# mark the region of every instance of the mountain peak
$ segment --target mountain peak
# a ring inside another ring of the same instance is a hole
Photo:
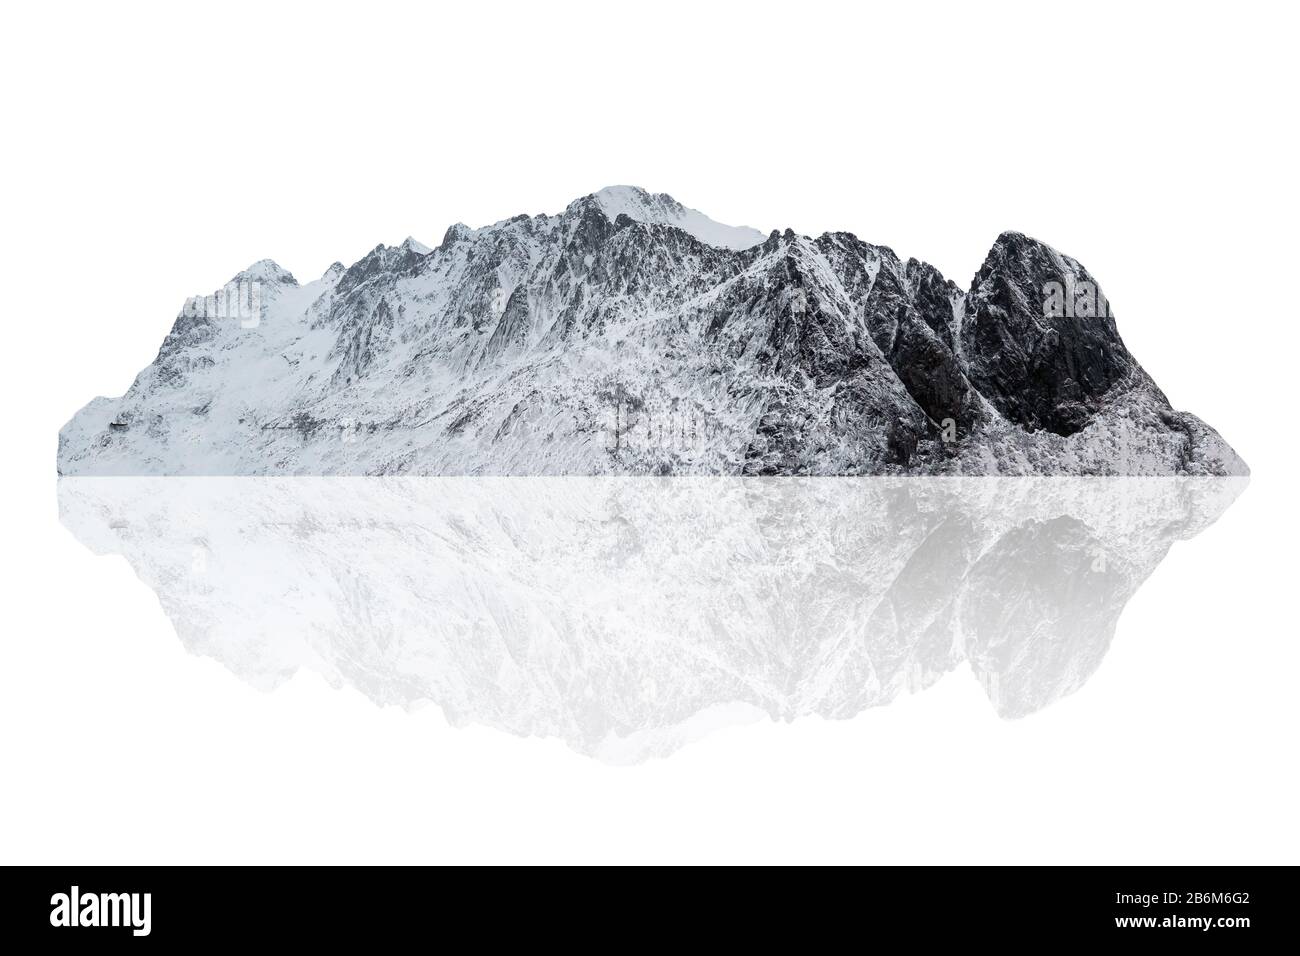
[[[297,281],[293,275],[271,259],[263,259],[254,263],[234,277],[231,281],[248,280],[255,280],[263,282],[297,285]]]
[[[426,255],[432,251],[431,248],[415,239],[414,237],[409,236],[401,243],[400,248],[421,255]]]
[[[1054,248],[1038,240],[1016,231],[1003,231],[990,248],[972,284],[972,290],[976,289],[991,276],[1010,270],[1018,272],[1051,270],[1059,274],[1069,270],[1066,258]]]
[[[667,193],[654,194],[641,187],[630,185],[613,185],[602,188],[591,195],[607,213],[613,213],[612,219],[620,212],[625,213],[639,212],[643,217],[647,215],[678,214],[685,208]]]
[[[444,235],[441,246],[446,247],[463,240],[470,238],[473,234],[473,230],[463,223],[457,222],[449,227]]]
[[[584,198],[595,202],[610,221],[615,222],[620,214],[643,223],[670,225],[681,229],[707,244],[722,248],[742,250],[763,242],[765,236],[757,230],[746,226],[731,226],[719,223],[697,210],[686,207],[666,193],[654,194],[641,187],[628,185],[616,185],[606,187]]]

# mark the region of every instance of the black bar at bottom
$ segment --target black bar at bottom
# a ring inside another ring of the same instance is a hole
[[[685,872],[592,876],[576,868],[562,876],[497,873],[489,881],[476,874],[405,868],[150,867],[138,868],[8,868],[0,911],[8,938],[35,943],[139,946],[177,944],[408,944],[413,938],[450,946],[466,932],[490,945],[512,939],[540,946],[589,944],[673,947],[752,940],[807,949],[849,937],[865,947],[891,939],[929,945],[936,942],[1037,943],[1132,940],[1136,945],[1204,943],[1227,947],[1291,940],[1295,912],[1283,888],[1293,882],[1290,868],[882,868],[792,874]]]

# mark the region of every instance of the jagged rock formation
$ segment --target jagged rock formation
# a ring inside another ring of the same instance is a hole
[[[59,482],[61,520],[94,552],[123,555],[158,598],[188,650],[217,659],[246,681],[269,690],[303,667],[360,690],[378,704],[408,707],[432,700],[456,726],[481,722],[517,734],[561,738],[578,751],[620,762],[667,754],[712,726],[745,719],[847,718],[929,686],[965,663],[1004,718],[1028,715],[1083,686],[1106,654],[1122,608],[1176,540],[1191,537],[1216,519],[1245,485],[1244,479],[441,479],[72,479]]]
[[[392,248],[381,245],[349,268],[338,264],[304,287],[271,261],[258,262],[212,297],[187,304],[152,363],[120,400],[97,399],[76,415],[59,436],[60,474],[275,475],[556,475],[560,474],[873,475],[889,474],[1240,475],[1248,469],[1212,428],[1173,408],[1121,342],[1108,303],[1082,265],[1016,232],[1000,235],[966,293],[928,265],[840,232],[808,237],[725,227],[665,196],[617,186],[575,201],[561,215],[521,216],[481,229],[453,225],[435,250],[411,240]]]

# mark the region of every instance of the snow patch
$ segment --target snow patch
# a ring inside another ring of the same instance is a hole
[[[676,226],[713,247],[741,250],[760,244],[765,238],[764,234],[748,226],[730,226],[716,222],[699,211],[684,206],[667,194],[652,194],[640,187],[620,185],[607,187],[595,193],[594,197],[607,217],[612,221],[622,213],[639,222]]]

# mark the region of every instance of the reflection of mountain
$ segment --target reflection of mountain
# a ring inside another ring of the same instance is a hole
[[[1105,655],[1120,611],[1173,543],[1210,525],[1244,487],[1244,479],[929,479],[90,478],[60,480],[62,520],[92,551],[123,554],[157,595],[189,650],[214,657],[255,685],[271,688],[304,665],[361,690],[379,704],[436,701],[454,724],[485,723],[522,735],[558,736],[583,752],[621,761],[668,754],[710,724],[760,712],[785,720],[808,714],[843,718],[931,684],[966,659],[1002,716],[1022,717],[1081,687]]]

